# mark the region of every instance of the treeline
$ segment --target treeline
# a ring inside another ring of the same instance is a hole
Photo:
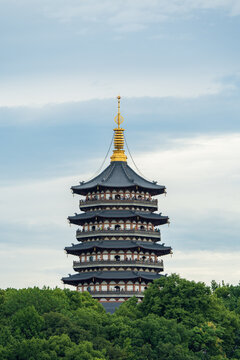
[[[240,359],[240,286],[235,286],[213,283],[211,288],[202,283],[197,283],[183,279],[176,275],[173,275],[156,280],[146,291],[143,301],[139,305],[134,297],[125,303],[112,315],[106,313],[102,306],[87,293],[81,294],[77,292],[68,290],[31,288],[18,290],[12,289],[0,290],[0,360],[53,360],[57,359],[82,360],[166,360],[184,360],[211,359],[215,360],[232,359]]]

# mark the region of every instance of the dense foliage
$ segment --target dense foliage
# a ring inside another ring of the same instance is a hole
[[[125,303],[112,315],[106,313],[102,306],[87,293],[81,294],[77,292],[68,290],[31,288],[18,290],[12,289],[0,290],[0,360],[53,360],[61,358],[72,360],[103,360],[107,359],[120,360],[183,360],[206,359],[220,360],[225,359],[240,359],[240,286],[219,285],[213,282],[211,289],[202,283],[197,283],[185,280],[176,275],[172,275],[155,281],[145,292],[145,297],[139,305],[135,297]]]

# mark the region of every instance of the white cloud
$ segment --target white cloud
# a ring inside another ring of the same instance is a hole
[[[116,3],[109,0],[104,0],[100,2],[93,0],[86,2],[81,2],[73,0],[68,2],[62,1],[47,3],[44,9],[46,15],[57,19],[62,22],[68,22],[75,19],[90,23],[103,23],[112,27],[116,32],[141,30],[151,24],[162,22],[176,18],[190,16],[194,14],[194,12],[204,10],[222,10],[228,15],[235,16],[240,14],[240,6],[238,0],[150,0],[120,0]]]
[[[159,183],[163,183],[167,186],[168,192],[167,200],[163,205],[181,217],[203,215],[210,212],[217,215],[222,214],[226,217],[237,219],[240,215],[239,200],[240,202],[240,165],[239,161],[240,147],[240,134],[235,134],[210,136],[200,136],[189,138],[174,139],[168,146],[168,150],[151,153],[144,153],[138,154],[135,158],[136,163],[141,164],[140,169],[144,169],[144,173],[150,178],[159,179]]]
[[[119,93],[124,94],[125,97],[157,97],[162,98],[166,97],[187,98],[194,98],[205,95],[211,95],[220,93],[225,90],[234,88],[231,84],[226,84],[222,83],[217,74],[209,74],[199,75],[199,73],[171,73],[171,75],[166,76],[163,71],[153,75],[150,69],[148,74],[146,69],[144,74],[133,73],[126,76],[122,74],[100,73],[84,75],[80,75],[76,73],[73,78],[72,75],[55,77],[51,76],[31,79],[18,77],[13,80],[2,81],[0,85],[0,107],[29,106],[40,106],[51,103],[62,103],[91,100],[92,99],[103,99],[112,98]]]
[[[73,257],[68,256],[64,253],[63,248],[59,247],[59,249],[52,249],[40,247],[36,248],[15,246],[14,249],[10,248],[8,244],[0,245],[1,271],[0,278],[1,288],[13,287],[15,288],[32,287],[37,286],[41,287],[46,286],[55,287],[57,286],[63,288],[61,278],[68,275],[68,273],[72,272],[72,265]]]
[[[80,183],[77,176],[52,179],[45,181],[34,181],[12,186],[3,186],[1,187],[0,209],[2,214],[1,218],[1,222],[17,225],[34,226],[52,226],[67,227],[67,216],[77,210],[78,204],[78,200],[75,195],[74,199],[70,192],[70,187],[74,184]]]
[[[239,265],[240,253],[235,251],[220,252],[216,249],[216,251],[182,251],[176,250],[172,257],[167,255],[164,259],[165,272],[169,274],[174,273],[180,274],[180,276],[189,279],[187,280],[201,281],[210,285],[211,280],[215,280],[219,283],[223,282],[237,285],[240,281],[240,269]]]

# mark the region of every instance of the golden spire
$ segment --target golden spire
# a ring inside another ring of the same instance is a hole
[[[121,97],[120,95],[117,97],[118,101],[118,113],[116,117],[115,115],[114,121],[117,123],[118,127],[114,129],[115,134],[114,135],[114,147],[113,154],[111,157],[111,162],[116,161],[127,161],[127,156],[125,155],[124,148],[124,134],[123,136],[124,129],[120,127],[120,125],[124,120],[122,116],[120,114],[120,101]]]

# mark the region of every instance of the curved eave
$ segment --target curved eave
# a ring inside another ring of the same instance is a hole
[[[133,189],[137,187],[141,191],[147,191],[153,195],[156,195],[164,193],[166,189],[164,185],[157,185],[156,182],[152,182],[145,179],[139,175],[124,162],[120,161],[115,161],[117,162],[113,162],[106,168],[97,176],[91,180],[85,183],[81,181],[80,185],[72,186],[71,189],[74,193],[81,195],[86,195],[90,191],[99,188],[99,190],[108,189]]]
[[[137,220],[141,219],[146,221],[146,220],[154,224],[155,225],[161,225],[165,224],[169,222],[169,220],[168,216],[163,216],[160,214],[151,213],[135,211],[127,210],[103,210],[101,211],[93,211],[75,215],[76,216],[69,216],[68,219],[70,223],[78,225],[82,225],[86,222],[93,220],[117,219],[121,219],[123,220],[128,219]]]
[[[102,241],[96,241],[86,242],[74,245],[70,247],[65,247],[65,251],[69,254],[75,255],[79,255],[84,252],[88,251],[95,248],[96,249],[103,250],[107,249],[111,250],[115,249],[122,250],[128,250],[135,249],[139,248],[148,251],[154,251],[158,255],[166,255],[171,253],[172,248],[160,244],[154,243],[150,243],[137,241],[125,240],[104,240]]]
[[[107,281],[116,280],[137,280],[142,281],[140,280],[149,281],[153,281],[165,275],[163,275],[155,273],[141,272],[133,271],[101,271],[97,272],[88,272],[80,273],[66,277],[63,277],[62,280],[64,284],[73,285],[77,285],[82,282],[89,282],[93,280]]]
[[[130,191],[134,189],[138,186],[138,190],[141,191],[147,191],[152,195],[160,195],[166,192],[166,187],[162,185],[156,185],[156,187],[152,188],[148,186],[146,187],[139,185],[135,183],[124,186],[119,184],[117,185],[105,185],[101,183],[97,183],[95,186],[95,184],[91,186],[87,187],[83,187],[82,185],[73,186],[72,185],[71,190],[74,194],[83,195],[87,195],[88,192],[92,192],[97,190],[106,190],[117,189],[121,190],[122,189],[124,190],[129,189]]]

